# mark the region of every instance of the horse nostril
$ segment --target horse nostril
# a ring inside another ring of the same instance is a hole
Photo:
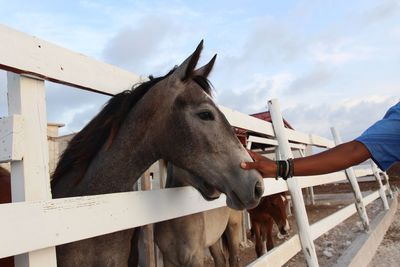
[[[262,197],[264,189],[263,182],[259,181],[257,181],[255,185],[254,194],[255,198],[258,199]]]

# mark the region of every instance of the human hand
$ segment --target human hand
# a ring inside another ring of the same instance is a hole
[[[240,164],[241,168],[247,170],[251,169],[255,169],[260,172],[263,177],[276,177],[276,168],[277,170],[276,162],[260,155],[258,153],[248,150],[249,155],[251,156],[254,161],[255,162],[243,162]]]

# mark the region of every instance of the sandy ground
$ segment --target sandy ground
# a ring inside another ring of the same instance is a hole
[[[400,205],[399,205],[393,221],[386,234],[375,255],[373,259],[367,267],[389,267],[400,266]]]

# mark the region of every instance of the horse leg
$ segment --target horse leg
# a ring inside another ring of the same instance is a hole
[[[217,242],[209,247],[210,252],[214,260],[214,263],[216,267],[221,267],[226,266],[227,262],[225,253],[224,248],[224,243],[223,245],[224,240],[222,240],[223,236],[217,241]]]
[[[242,219],[242,212],[235,211],[231,211],[231,212],[228,223],[227,228],[225,231],[224,236],[226,236],[228,247],[229,262],[229,266],[234,267],[239,267],[240,258],[239,253],[240,236]]]
[[[130,253],[128,261],[128,267],[138,267],[139,265],[139,240],[141,229],[142,228],[138,227],[133,230],[134,231],[131,240],[131,246]]]
[[[204,247],[193,254],[189,259],[184,262],[181,262],[181,266],[194,267],[203,267],[204,265]]]
[[[266,221],[266,226],[267,243],[267,249],[268,251],[273,249],[274,247],[272,232],[273,224],[273,220],[270,216]]]
[[[253,227],[255,236],[255,239],[256,245],[255,245],[257,257],[261,257],[262,255],[266,253],[265,245],[262,239],[261,234],[261,225],[258,223],[252,223]]]

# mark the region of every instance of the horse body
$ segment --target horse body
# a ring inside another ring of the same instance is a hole
[[[256,208],[248,210],[250,217],[251,224],[252,228],[251,229],[255,236],[256,245],[255,247],[257,256],[259,257],[266,253],[266,251],[274,248],[272,233],[273,223],[275,222],[278,227],[280,235],[286,235],[290,228],[287,218],[286,208],[288,203],[285,193],[280,193],[278,194],[271,195],[262,198],[259,205]]]
[[[11,196],[11,188],[10,173],[4,168],[0,166],[0,204],[3,203],[10,203],[12,199]]]
[[[220,238],[225,234],[226,241],[224,240],[227,244],[229,253],[229,266],[233,267],[238,266],[239,258],[239,237],[242,218],[241,212],[233,210],[227,207],[223,207],[157,223],[155,225],[155,240],[162,253],[165,267],[180,266],[204,266],[205,249],[209,248],[212,255],[216,266],[227,266],[227,256],[225,252],[225,248],[221,246]],[[191,174],[182,169],[174,167],[169,163],[166,187],[178,187],[190,184],[184,180],[192,179]]]
[[[73,138],[61,158],[53,175],[52,186],[53,197],[57,198],[132,191],[133,185],[144,171],[156,160],[163,158],[188,171],[193,176],[199,178],[192,181],[191,185],[198,189],[205,198],[212,199],[216,197],[222,192],[227,193],[227,205],[236,209],[250,208],[257,205],[263,191],[262,178],[257,171],[243,171],[238,164],[243,161],[251,161],[250,157],[234,135],[228,122],[211,98],[207,77],[213,67],[215,56],[207,65],[195,71],[202,47],[202,42],[193,54],[178,67],[164,77],[157,78],[143,84],[131,91],[121,93],[113,97],[98,115],[80,132]],[[57,260],[60,267],[94,266],[98,267],[109,266],[127,267],[131,245],[132,230],[127,230],[63,245],[57,247]]]

